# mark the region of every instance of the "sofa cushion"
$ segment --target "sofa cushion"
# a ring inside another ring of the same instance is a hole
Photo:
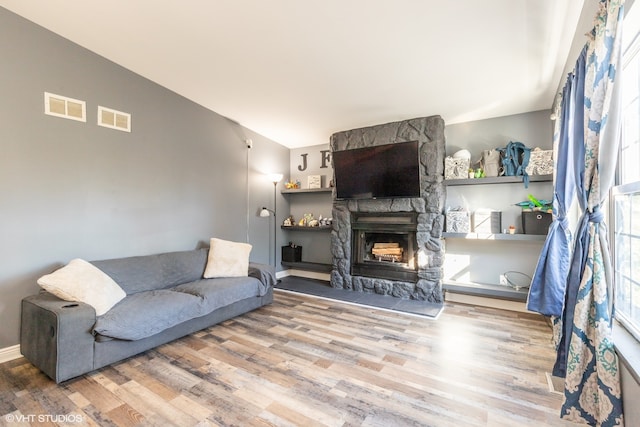
[[[176,286],[173,290],[177,293],[181,292],[201,298],[201,303],[202,315],[205,315],[219,308],[247,298],[261,296],[261,284],[259,280],[253,277],[232,277],[228,278],[204,279]]]
[[[200,316],[202,311],[201,298],[187,293],[165,290],[154,290],[137,293],[127,296],[104,315],[97,318],[93,332],[101,335],[126,340],[136,340],[153,335],[187,320]]]
[[[233,242],[215,238],[210,238],[210,247],[204,277],[207,278],[232,277],[245,277],[248,275],[249,257],[252,245],[245,243]]]
[[[73,259],[65,266],[49,274],[40,277],[36,282],[45,290],[66,301],[82,302],[93,306],[98,316],[105,313],[126,296],[125,292],[106,274],[88,262],[81,259]]]
[[[91,263],[107,274],[129,295],[146,291],[169,288],[178,284],[190,282],[202,278],[207,259],[207,248],[196,250],[173,252],[154,255],[138,256],[107,260],[93,261]]]

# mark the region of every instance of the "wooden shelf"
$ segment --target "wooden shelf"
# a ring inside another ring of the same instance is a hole
[[[454,293],[477,296],[515,301],[526,302],[528,295],[528,288],[524,288],[516,289],[508,286],[500,285],[475,283],[473,282],[462,282],[444,279],[443,282],[443,290]]]
[[[479,240],[493,240],[516,241],[545,241],[547,236],[545,235],[523,234],[494,234],[472,233],[459,233],[443,232],[441,237],[448,239],[456,239]]]
[[[474,185],[497,184],[523,183],[523,176],[501,176],[497,177],[493,177],[465,179],[444,179],[444,185],[449,186]],[[553,174],[547,175],[529,175],[529,182],[549,182],[553,181]]]
[[[325,188],[303,189],[289,189],[281,190],[281,194],[290,194],[311,193],[328,193],[332,192],[333,188],[329,187],[330,188]]]
[[[310,262],[284,262],[284,261],[280,264],[285,267],[302,270],[327,273],[331,272],[332,268],[331,264],[318,263]]]
[[[305,231],[314,232],[327,231],[332,230],[333,227],[331,225],[325,226],[318,226],[314,227],[304,226],[287,226],[281,225],[281,229],[295,231]]]

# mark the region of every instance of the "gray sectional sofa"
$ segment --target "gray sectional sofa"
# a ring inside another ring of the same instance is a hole
[[[24,298],[22,302],[21,335],[21,353],[33,364],[58,383],[92,371],[273,302],[275,272],[273,266],[249,263],[248,277],[203,278],[209,249],[194,250],[90,262],[109,276],[125,291],[126,296],[100,317],[93,306],[80,302],[65,301],[46,291]]]

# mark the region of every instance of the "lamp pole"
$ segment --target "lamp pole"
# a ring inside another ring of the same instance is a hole
[[[277,270],[277,218],[276,214],[277,210],[276,204],[277,200],[277,184],[282,180],[283,176],[282,174],[270,174],[269,177],[274,185],[274,193],[273,197],[274,201],[273,208],[274,221],[273,226],[273,249],[274,247],[273,254],[274,258],[273,263],[274,267],[274,271]]]
[[[274,273],[276,268],[277,262],[277,245],[276,236],[277,228],[276,221],[277,223],[276,211],[277,211],[276,207],[276,203],[277,187],[278,181],[273,181],[274,187],[274,205],[273,203],[274,209],[273,238],[273,244],[274,252],[273,250],[274,258]]]

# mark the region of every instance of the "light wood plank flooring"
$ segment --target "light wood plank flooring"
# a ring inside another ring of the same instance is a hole
[[[554,358],[550,330],[542,318],[535,315],[449,303],[437,320],[355,306],[277,290],[273,304],[58,386],[22,358],[0,365],[0,425],[15,426],[17,420],[32,421],[31,425],[169,426],[227,426],[569,426],[557,417],[563,396],[548,391],[545,373],[551,369]]]

